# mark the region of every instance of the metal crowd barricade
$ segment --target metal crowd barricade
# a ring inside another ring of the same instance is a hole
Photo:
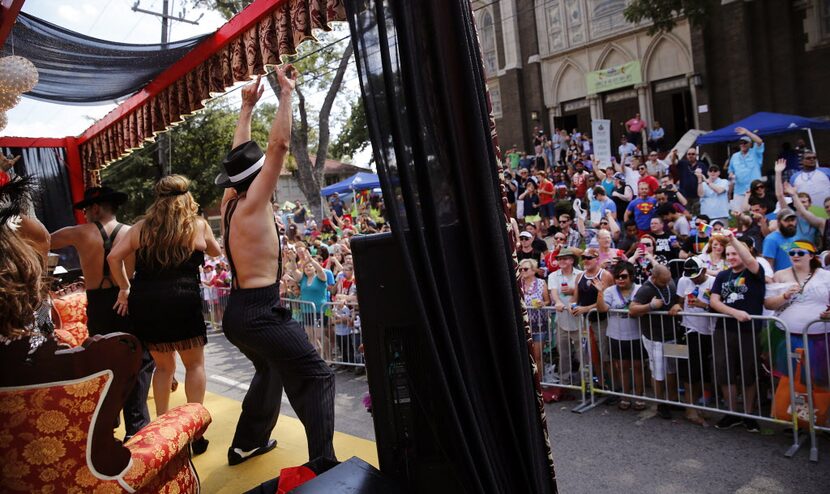
[[[312,302],[286,298],[280,298],[281,305],[291,311],[292,318],[298,322],[304,327],[309,340],[320,355],[325,355],[324,351],[328,346],[324,347],[323,326],[321,314],[316,305]]]
[[[319,319],[323,324],[321,334],[323,341],[323,357],[328,363],[354,367],[365,367],[363,356],[359,349],[362,341],[362,337],[358,304],[354,302],[327,302],[321,305]]]
[[[801,336],[802,346],[805,353],[803,360],[802,376],[795,376],[791,372],[791,385],[797,378],[806,389],[803,391],[797,390],[796,395],[791,404],[789,411],[794,411],[806,402],[808,414],[808,431],[811,441],[810,460],[814,462],[818,461],[816,429],[830,434],[830,420],[825,419],[823,423],[818,423],[818,415],[820,411],[815,402],[815,393],[830,395],[830,345],[830,321],[818,319],[807,324]],[[792,352],[788,337],[788,363],[791,368],[793,359],[797,358],[797,354]],[[809,334],[810,329],[822,325],[821,333]],[[818,364],[818,368],[813,368],[813,363]],[[816,376],[821,376],[817,380]]]
[[[585,367],[588,363],[586,345],[588,340],[584,330],[582,318],[573,318],[577,328],[570,330],[561,329],[558,323],[567,324],[561,318],[558,322],[557,313],[554,307],[547,306],[539,308],[527,308],[528,314],[531,324],[531,331],[537,334],[544,334],[543,341],[534,341],[534,345],[541,355],[541,362],[540,373],[542,386],[553,387],[579,392],[581,399],[581,405],[587,404],[587,371]]]
[[[762,362],[762,355],[772,355],[772,332],[784,327],[787,354],[792,354],[789,329],[778,317],[750,316],[753,321],[762,321],[748,339],[746,330],[724,330],[716,323],[711,342],[711,356],[702,351],[698,362],[691,362],[685,328],[680,324],[682,315],[715,319],[735,319],[722,314],[703,312],[680,312],[672,320],[672,327],[665,328],[660,318],[661,345],[657,345],[646,337],[631,341],[632,349],[629,360],[629,368],[642,367],[642,382],[635,382],[636,371],[630,370],[624,376],[618,368],[623,368],[623,358],[610,359],[612,339],[604,338],[606,322],[600,321],[594,309],[584,317],[588,335],[596,338],[596,346],[590,344],[586,346],[588,353],[588,402],[582,411],[587,411],[611,396],[621,399],[656,403],[732,415],[737,417],[775,423],[792,427],[793,442],[784,455],[791,457],[801,447],[796,414],[788,421],[772,417],[771,413],[775,408],[775,381],[771,371],[767,378],[765,364],[770,370],[769,362]],[[642,319],[649,316],[669,316],[667,311],[653,311],[638,318],[638,327],[643,328]],[[628,309],[610,309],[607,317],[628,317]],[[699,380],[703,388],[699,400],[690,398],[695,396],[692,378]],[[793,379],[789,379],[789,403],[797,403]],[[707,369],[709,373],[711,395],[707,401],[706,388]],[[787,376],[793,376],[792,359],[787,359]],[[678,381],[678,370],[686,370],[684,384]],[[763,397],[772,395],[772,403],[766,407]],[[755,382],[755,396],[750,400],[752,386],[748,382]],[[728,343],[737,336],[737,348]],[[737,353],[737,361],[730,361],[730,354]],[[721,373],[725,373],[725,381],[717,382]],[[725,385],[729,388],[726,395],[720,387]],[[594,355],[594,348],[598,349],[599,357]],[[628,386],[622,385],[622,380],[628,381]],[[753,361],[744,362],[750,355]],[[726,334],[730,331],[737,331],[737,334]],[[718,360],[724,360],[719,369]],[[651,382],[645,378],[651,374]],[[679,399],[683,393],[685,400]],[[643,393],[637,394],[639,388]]]
[[[222,326],[222,319],[224,311],[227,306],[228,299],[230,292],[230,288],[222,287],[202,286],[200,287],[202,302],[202,310],[205,322],[209,324],[214,329],[221,330]]]

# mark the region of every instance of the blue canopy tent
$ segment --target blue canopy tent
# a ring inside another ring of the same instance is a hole
[[[815,149],[811,129],[830,130],[830,121],[791,115],[766,112],[759,112],[730,125],[698,137],[696,143],[700,145],[716,143],[737,141],[739,136],[734,130],[739,127],[743,127],[760,136],[779,134],[800,130],[808,130],[811,148]]]
[[[376,188],[380,187],[379,179],[377,174],[363,172],[359,172],[354,175],[337,183],[331,185],[321,189],[321,195],[325,197],[329,196],[335,193],[339,193],[359,191]]]

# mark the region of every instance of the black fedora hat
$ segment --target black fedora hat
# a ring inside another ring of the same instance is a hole
[[[264,154],[258,145],[252,140],[244,143],[231,150],[222,162],[222,170],[215,180],[215,184],[221,187],[226,188],[237,186],[253,179],[260,171],[264,163]]]
[[[109,187],[103,186],[99,187],[92,187],[85,190],[84,195],[84,199],[74,205],[74,209],[83,209],[93,204],[108,203],[117,206],[121,205],[127,201],[127,194],[116,191]]]

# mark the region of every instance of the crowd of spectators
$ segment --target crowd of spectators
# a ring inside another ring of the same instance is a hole
[[[520,153],[515,146],[506,153],[500,176],[507,198],[510,227],[518,240],[519,282],[524,306],[528,308],[535,362],[547,362],[548,377],[565,384],[578,382],[585,353],[579,330],[582,318],[590,313],[596,376],[616,376],[618,390],[639,397],[650,397],[680,403],[679,388],[689,404],[698,403],[718,383],[730,382],[730,386],[718,385],[725,409],[748,414],[757,413],[762,401],[757,399],[760,364],[749,374],[736,371],[735,362],[766,362],[776,376],[786,375],[787,358],[782,329],[754,320],[751,316],[776,315],[787,323],[793,349],[803,346],[802,335],[813,318],[830,316],[830,255],[830,169],[819,167],[815,153],[799,145],[795,166],[788,155],[769,161],[774,173],[764,177],[764,140],[747,129],[737,129],[737,150],[721,167],[695,149],[667,149],[665,135],[656,123],[645,138],[646,125],[636,117],[629,121],[611,163],[600,163],[594,158],[590,134],[557,130],[549,137],[540,130],[532,141],[533,152]],[[309,337],[325,357],[349,363],[361,362],[359,313],[349,240],[355,235],[388,231],[380,195],[365,194],[346,201],[336,194],[327,198],[329,212],[319,223],[301,202],[289,210],[275,208],[275,221],[282,235],[283,274],[280,291],[282,298],[314,303],[316,311],[300,307],[294,316],[307,322]],[[818,342],[809,348],[816,382],[828,381],[827,333],[830,327],[812,325],[808,333]],[[229,287],[229,272],[223,258],[207,261],[202,278],[205,287]],[[698,371],[666,355],[665,345],[685,344]],[[742,425],[752,431],[759,429],[753,419],[727,415],[717,425],[722,428]],[[729,316],[720,322],[714,318],[675,314],[714,311]],[[645,409],[646,401],[621,399],[619,408]],[[692,407],[684,415],[692,423],[705,424],[707,420]],[[660,417],[671,418],[671,407],[663,402],[655,408]],[[329,328],[321,335],[313,328]]]
[[[574,369],[586,357],[578,331],[581,316],[588,314],[594,354],[594,376],[617,375],[616,391],[645,397],[643,375],[651,375],[651,397],[681,403],[678,390],[685,389],[685,402],[692,404],[717,385],[723,408],[752,416],[765,401],[756,395],[764,367],[779,377],[788,373],[784,328],[756,318],[773,315],[783,320],[790,332],[792,349],[803,348],[803,333],[807,332],[814,383],[828,383],[828,323],[807,325],[819,318],[830,319],[830,168],[819,167],[816,153],[799,142],[795,153],[788,144],[777,159],[767,156],[763,139],[746,128],[736,129],[737,149],[721,167],[695,148],[667,148],[665,134],[657,123],[642,147],[645,123],[636,116],[628,122],[617,151],[608,164],[596,161],[589,134],[555,129],[550,138],[540,129],[532,141],[532,152],[520,152],[515,145],[507,151],[499,173],[507,198],[510,226],[516,236],[523,304],[528,310],[536,362],[545,362],[546,380],[575,385],[581,377]],[[727,414],[716,424],[720,429],[740,425],[757,432],[755,420]],[[689,360],[665,356],[668,344],[688,345]],[[621,399],[619,408],[644,409],[645,401]],[[693,408],[686,409],[687,420],[704,425],[706,419]],[[655,408],[660,417],[671,418],[672,407],[663,402]],[[726,318],[678,315],[680,311],[723,314]]]
[[[274,219],[281,236],[282,260],[282,274],[280,286],[280,295],[294,312],[294,317],[305,324],[309,338],[326,359],[352,364],[361,363],[360,346],[360,322],[353,260],[349,242],[353,236],[388,231],[383,201],[379,194],[368,194],[365,201],[353,200],[347,204],[337,193],[328,198],[329,214],[318,223],[307,207],[298,200],[290,210],[274,203]],[[223,309],[230,291],[232,276],[226,259],[223,255],[216,258],[208,258],[200,271],[206,311],[213,311],[208,316],[216,323],[221,323]],[[323,320],[319,319],[323,308]]]

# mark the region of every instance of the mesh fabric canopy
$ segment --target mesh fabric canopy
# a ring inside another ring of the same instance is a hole
[[[63,28],[21,12],[13,29],[3,48],[3,55],[11,55],[14,46],[14,54],[28,59],[37,67],[39,74],[39,84],[25,96],[45,100],[81,104],[115,100],[129,95],[139,90],[157,75],[182,57],[208,35],[163,44],[126,44],[92,38]]]

